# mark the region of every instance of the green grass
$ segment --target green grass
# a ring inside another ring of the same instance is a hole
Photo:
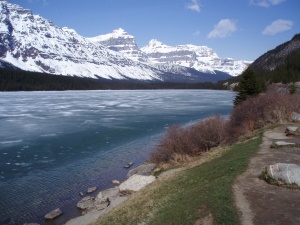
[[[197,219],[212,213],[214,218],[214,224],[228,224],[233,225],[239,223],[234,203],[232,188],[233,180],[246,169],[250,158],[257,150],[262,138],[260,137],[241,144],[236,144],[229,149],[223,152],[221,156],[214,159],[197,167],[186,170],[169,180],[153,184],[136,194],[124,204],[117,207],[109,213],[98,219],[95,224],[152,224],[177,225],[194,224]]]

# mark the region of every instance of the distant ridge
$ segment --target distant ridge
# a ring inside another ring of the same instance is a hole
[[[261,56],[252,63],[251,67],[255,69],[265,70],[272,71],[276,69],[279,66],[285,63],[288,58],[288,56],[297,52],[300,51],[300,34],[296,34],[291,40],[286,42],[267,52]]]

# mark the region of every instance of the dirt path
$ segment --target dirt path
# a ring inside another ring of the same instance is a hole
[[[246,172],[239,176],[233,187],[236,203],[240,218],[241,224],[246,225],[288,225],[300,225],[300,190],[294,190],[268,184],[265,181],[258,178],[262,169],[265,165],[269,165],[281,162],[284,163],[291,163],[300,165],[300,148],[287,148],[271,149],[270,147],[273,142],[279,140],[288,140],[290,142],[300,143],[300,138],[290,138],[285,136],[284,131],[287,126],[281,126],[279,127],[264,133],[263,141],[257,154],[251,159],[250,164]]]

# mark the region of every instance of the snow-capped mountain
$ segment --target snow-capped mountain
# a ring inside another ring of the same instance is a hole
[[[200,58],[197,54],[202,51],[200,47],[188,45],[180,50],[168,53],[169,59],[163,62],[163,57],[168,55],[161,55],[161,50],[166,46],[162,44],[154,48],[155,44],[152,40],[149,45],[141,49],[139,49],[133,36],[121,29],[114,30],[112,33],[92,38],[86,38],[81,36],[74,30],[66,27],[62,28],[56,26],[50,21],[38,15],[34,15],[31,11],[5,1],[0,1],[0,58],[1,62],[0,67],[8,67],[5,65],[12,65],[23,70],[42,72],[56,74],[94,78],[117,79],[128,79],[148,81],[166,81],[197,82],[216,81],[231,77],[226,73],[222,73],[205,66],[206,61],[200,62]],[[209,61],[217,59],[216,53],[207,51],[207,54],[211,54],[205,59]],[[178,47],[173,47],[173,49],[181,49]]]
[[[91,38],[86,38],[94,43],[98,43],[106,46],[110,49],[121,53],[127,57],[135,61],[139,61],[143,62],[145,61],[145,57],[142,52],[138,47],[135,40],[134,36],[128,34],[124,29],[120,28],[119,29],[113,30],[112,33],[106,34]]]
[[[252,62],[246,61],[235,61],[230,58],[223,58],[218,57],[217,53],[210,48],[206,46],[185,45],[171,46],[166,45],[154,39],[149,42],[147,46],[140,49],[147,56],[148,62],[158,64],[166,64],[164,63],[173,64],[193,68],[199,71],[213,74],[217,71],[221,71],[229,74],[233,76],[236,76],[242,73],[248,66]]]
[[[33,15],[31,11],[14,4],[11,4],[5,1],[0,1],[0,10],[1,14],[0,23],[0,57],[3,61],[11,63],[21,69],[26,70],[66,75],[88,77],[95,78],[100,77],[108,79],[126,79],[151,80],[164,80],[161,76],[164,73],[152,67],[129,59],[114,51],[110,50],[106,47],[100,44],[96,44],[85,38],[77,34],[75,30],[67,28],[60,28],[56,26],[50,21],[45,19],[38,15]]]
[[[106,46],[110,49],[121,53],[125,56],[135,61],[146,62],[151,65],[161,69],[165,68],[169,69],[174,65],[192,68],[203,73],[216,74],[216,71],[221,71],[229,74],[233,76],[236,76],[242,73],[251,63],[250,61],[236,61],[231,58],[221,58],[210,48],[206,46],[185,45],[171,46],[166,45],[154,39],[149,42],[145,47],[139,49],[133,36],[129,34],[121,28],[119,28],[108,34],[98,36],[93,38],[88,39],[94,42],[102,44]],[[174,67],[175,70],[178,70],[178,67]],[[160,64],[169,65],[167,67]]]

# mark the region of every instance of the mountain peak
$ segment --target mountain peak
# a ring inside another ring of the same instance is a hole
[[[164,45],[164,44],[156,39],[153,39],[149,41],[148,45],[151,46],[156,47],[160,47],[160,46]]]
[[[123,28],[119,28],[112,31],[112,32],[107,34],[101,35],[95,37],[87,38],[88,39],[93,42],[99,42],[99,43],[110,40],[111,39],[123,38],[124,39],[134,39],[134,37],[133,36],[128,34]]]
[[[128,35],[128,34],[123,28],[119,28],[114,30],[111,32],[117,35]]]

